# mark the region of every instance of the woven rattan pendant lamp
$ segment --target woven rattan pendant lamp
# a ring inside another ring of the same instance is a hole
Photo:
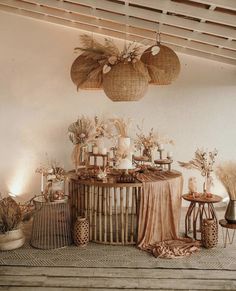
[[[109,72],[103,75],[103,87],[104,91],[108,98],[115,102],[128,101],[137,101],[141,99],[145,94],[147,90],[148,86],[149,78],[148,72],[144,65],[139,61],[137,61],[135,66],[132,62],[120,62],[113,66]],[[146,77],[141,70],[136,69],[138,66],[142,66],[145,71],[146,69]]]
[[[179,59],[175,52],[167,46],[161,45],[160,40],[160,33],[157,33],[159,40],[156,40],[156,44],[150,47],[144,51],[141,57],[141,61],[146,64],[148,69],[149,73],[151,79],[150,84],[161,85],[168,85],[172,83],[178,76],[180,71],[180,64]]]
[[[100,67],[99,63],[96,62],[92,59],[87,57],[85,53],[82,53],[81,55],[76,58],[71,67],[70,75],[73,82],[77,87],[77,89],[91,90],[92,89],[102,89],[102,73],[95,76],[92,76],[88,77],[91,72],[96,69]]]

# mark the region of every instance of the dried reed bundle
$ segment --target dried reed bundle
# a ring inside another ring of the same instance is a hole
[[[125,120],[124,118],[112,118],[108,120],[114,125],[114,126],[116,130],[118,135],[121,137],[129,137],[129,131],[132,121],[133,120],[129,118]]]
[[[228,193],[230,200],[236,200],[236,162],[233,162],[229,161],[223,163],[216,168],[216,174],[217,178],[221,181]]]

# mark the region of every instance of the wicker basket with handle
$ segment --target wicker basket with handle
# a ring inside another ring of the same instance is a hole
[[[144,51],[141,57],[141,61],[147,65],[148,69],[151,79],[150,83],[152,84],[159,85],[167,85],[171,83],[178,77],[180,70],[180,64],[179,59],[175,52],[173,50],[166,46],[162,45],[158,45],[160,48],[160,52],[154,55],[152,54],[152,50],[153,46],[149,47],[148,49]]]

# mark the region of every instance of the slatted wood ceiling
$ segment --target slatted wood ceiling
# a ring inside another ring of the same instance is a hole
[[[236,0],[0,0],[0,10],[10,13],[14,13],[26,17],[74,28],[85,31],[122,39],[141,41],[145,45],[152,44],[156,37],[156,31],[161,31],[161,42],[169,46],[177,52],[193,55],[226,63],[236,65]]]

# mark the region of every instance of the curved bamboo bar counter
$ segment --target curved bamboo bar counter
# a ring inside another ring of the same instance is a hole
[[[136,244],[137,240],[138,205],[142,189],[142,183],[123,183],[105,182],[93,180],[85,180],[79,179],[75,174],[75,177],[70,177],[69,186],[69,193],[72,218],[72,222],[73,224],[78,216],[85,216],[89,221],[89,227],[90,241],[100,243],[115,245],[123,245]]]

